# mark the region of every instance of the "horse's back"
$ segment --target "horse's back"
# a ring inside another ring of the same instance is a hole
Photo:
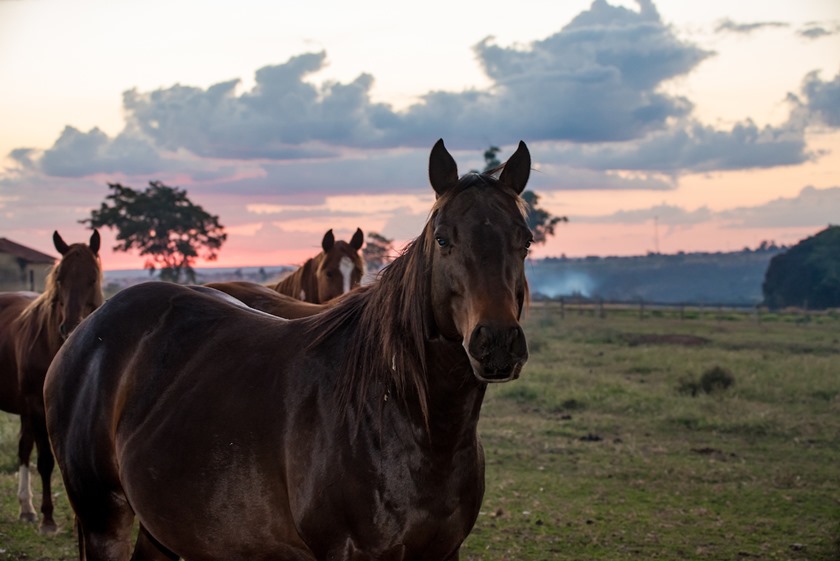
[[[15,340],[17,320],[25,309],[39,296],[36,292],[6,292],[0,293],[0,410],[16,414],[20,414],[17,362],[15,352]]]
[[[290,319],[295,319],[312,316],[325,310],[329,306],[322,304],[317,304],[306,302],[282,293],[268,286],[245,281],[231,281],[229,282],[207,283],[205,286],[219,290],[237,299],[250,307],[270,314],[279,317]]]

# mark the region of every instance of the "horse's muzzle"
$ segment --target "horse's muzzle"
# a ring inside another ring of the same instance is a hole
[[[484,382],[503,382],[513,380],[519,377],[522,367],[528,359],[528,351],[524,333],[519,325],[509,325],[497,326],[489,324],[480,324],[473,330],[467,349],[474,373],[478,379]]]

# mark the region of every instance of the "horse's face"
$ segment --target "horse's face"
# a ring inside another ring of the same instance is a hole
[[[528,357],[527,345],[519,321],[527,290],[524,263],[532,237],[521,210],[519,195],[527,182],[531,158],[523,142],[507,164],[498,180],[487,176],[469,175],[459,180],[454,161],[439,140],[432,151],[430,162],[430,179],[438,197],[426,235],[432,264],[430,288],[434,319],[440,334],[447,339],[461,341],[468,355],[475,376],[482,382],[500,382],[516,379]]]
[[[88,245],[80,243],[67,245],[56,231],[53,237],[55,247],[62,256],[55,273],[55,302],[59,318],[59,332],[62,338],[66,338],[83,319],[102,304],[101,275],[98,256],[100,241],[98,231],[94,230]]]
[[[343,241],[335,241],[332,230],[327,231],[322,242],[323,257],[320,262],[316,271],[318,291],[318,302],[324,303],[337,297],[359,286],[364,272],[364,265],[359,252],[363,242],[363,233],[358,227],[349,244]]]

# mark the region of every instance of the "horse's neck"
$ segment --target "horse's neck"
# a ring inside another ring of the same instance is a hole
[[[316,257],[306,261],[302,266],[278,283],[275,288],[277,292],[308,302],[319,303],[317,286],[317,282],[315,278],[315,271],[317,268]]]
[[[19,319],[19,342],[24,346],[20,349],[26,353],[42,353],[46,352],[50,359],[57,353],[62,343],[58,328],[59,316],[56,304],[52,303],[48,299],[43,299],[31,304],[31,309],[26,310]]]
[[[302,269],[301,277],[300,281],[302,290],[306,293],[306,297],[301,299],[311,303],[321,303],[318,287],[317,276],[317,271],[321,261],[324,257],[323,252],[315,257],[308,260],[301,269]]]
[[[275,286],[275,290],[280,293],[298,299],[303,299],[304,294],[302,294],[303,290],[302,282],[301,282],[303,275],[303,267],[300,267],[283,279]]]
[[[427,355],[427,383],[429,415],[428,423],[429,435],[432,445],[456,447],[463,444],[471,444],[475,438],[478,419],[487,384],[481,384],[474,378],[469,361],[461,344],[437,340],[428,342]]]

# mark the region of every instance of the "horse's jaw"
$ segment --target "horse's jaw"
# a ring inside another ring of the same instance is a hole
[[[470,364],[474,377],[479,381],[483,383],[502,383],[512,381],[519,378],[522,369],[527,359],[518,360],[510,364],[499,367],[486,364],[476,359],[467,353],[469,357]]]

